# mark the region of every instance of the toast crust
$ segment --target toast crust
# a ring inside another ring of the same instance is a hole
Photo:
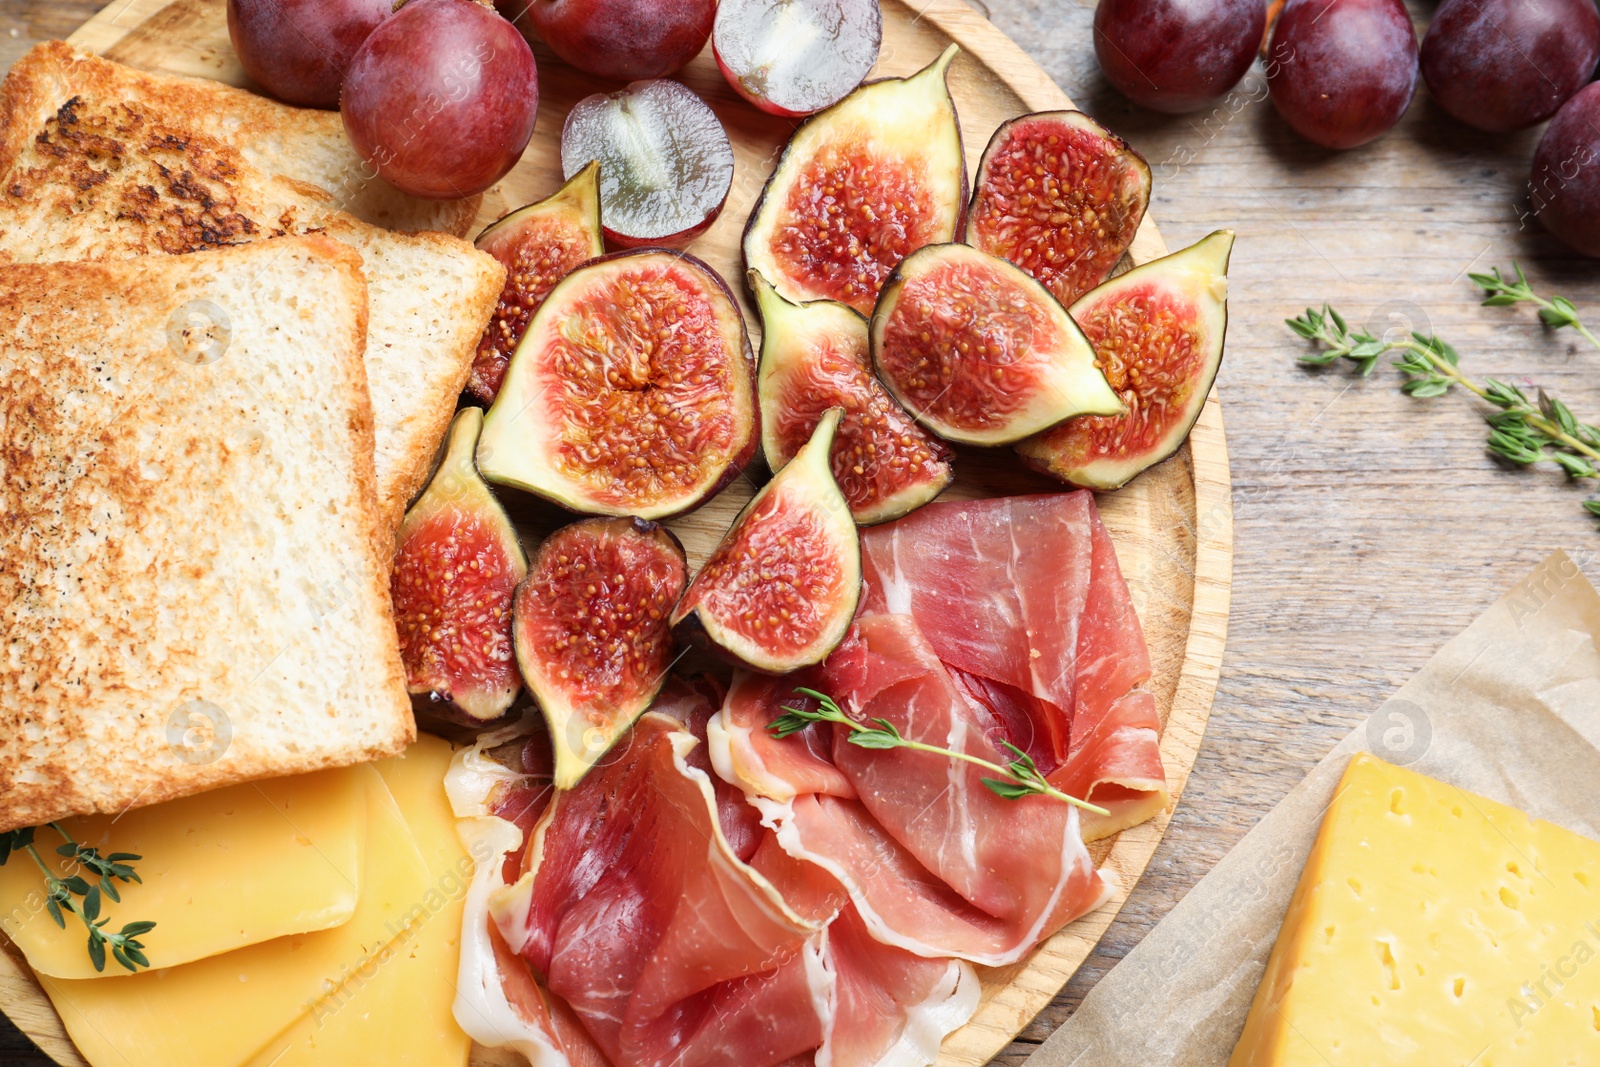
[[[19,80],[37,83],[71,83],[88,97],[140,101],[151,111],[180,117],[180,124],[194,133],[228,144],[256,169],[302,182],[322,192],[330,205],[374,225],[406,232],[436,230],[464,238],[474,231],[482,195],[451,201],[428,201],[406,195],[381,180],[370,163],[361,159],[350,144],[338,112],[292,107],[214,80],[148,72],[81,52],[62,40],[37,44],[12,67]]]
[[[232,783],[375,759],[401,751],[415,735],[390,609],[387,550],[378,540],[371,409],[365,394],[365,286],[358,254],[336,241],[312,235],[158,260],[0,266],[0,314],[16,325],[0,343],[0,455],[5,473],[0,489],[0,627],[8,636],[0,664],[0,831],[78,814],[122,811]],[[179,314],[198,304],[230,310],[222,355],[211,362],[178,356],[196,342]],[[188,730],[209,718],[211,738],[195,760]],[[290,475],[311,483],[278,496],[272,489]],[[309,588],[310,609],[290,590]]]
[[[6,76],[0,98],[0,261],[49,261],[188,252],[311,232],[323,232],[356,248],[363,255],[371,296],[368,365],[376,418],[381,520],[386,533],[398,526],[407,504],[423,483],[469,372],[478,339],[498,300],[505,268],[461,239],[442,233],[401,234],[370,225],[335,209],[333,196],[300,180],[262,172],[235,145],[200,132],[212,120],[195,118],[203,103],[251,96],[241,91],[167,76],[148,75],[94,57],[82,57],[60,43],[38,46]]]

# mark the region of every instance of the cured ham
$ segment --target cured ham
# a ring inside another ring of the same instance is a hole
[[[807,992],[826,980],[811,941],[818,928],[792,911],[773,887],[733,854],[719,825],[711,781],[684,760],[697,742],[672,718],[651,712],[573,789],[558,795],[530,840],[524,875],[490,902],[499,931],[543,979],[546,990],[567,1002],[610,1061],[637,1067],[691,1064],[707,1067],[770,1067],[821,1044],[821,1023],[814,1011],[796,1010],[818,995]]]
[[[708,730],[717,771],[746,789],[787,853],[825,868],[847,889],[863,923],[876,939],[923,957],[956,957],[992,967],[1015,962],[1058,928],[1102,903],[1110,889],[1108,879],[1096,871],[1079,832],[1076,809],[1044,797],[1001,799],[981,783],[985,772],[966,762],[908,749],[868,750],[847,742],[848,728],[820,723],[780,742],[765,729],[791,701],[794,679],[737,678],[721,713]],[[910,616],[878,615],[862,619],[846,644],[809,680],[861,720],[884,719],[908,738],[997,762],[1006,762],[988,738],[990,723],[957,686]]]
[[[1087,492],[932,504],[897,522],[863,531],[864,614],[910,614],[966,696],[986,709],[992,741],[1008,740],[1030,754],[1054,785],[1112,811],[1109,816],[1085,815],[1082,831],[1092,841],[1147,819],[1166,805],[1168,797],[1159,751],[1159,721],[1152,698],[1135,690],[1151,675],[1150,659],[1112,541]]]

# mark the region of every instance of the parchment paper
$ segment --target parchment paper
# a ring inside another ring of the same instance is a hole
[[[1557,552],[1444,648],[1410,681],[1342,742],[1203,879],[1142,942],[1091,991],[1075,1014],[1027,1060],[1029,1067],[1224,1067],[1242,1028],[1290,898],[1340,776],[1352,755],[1361,749],[1596,839],[1600,837],[1600,597],[1566,554]]]

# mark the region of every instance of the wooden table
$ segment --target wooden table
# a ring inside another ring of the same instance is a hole
[[[1115,93],[1099,75],[1089,37],[1093,5],[1085,0],[980,0],[994,21],[1033,55],[1080,106],[1134,143],[1157,174],[1153,210],[1170,247],[1179,248],[1222,226],[1236,229],[1228,355],[1220,377],[1234,479],[1235,543],[1232,615],[1227,655],[1207,738],[1182,804],[1148,871],[1097,952],[1051,1006],[997,1062],[1017,1065],[1078,1003],[1086,991],[1331,747],[1450,638],[1557,546],[1594,573],[1600,532],[1578,505],[1587,493],[1556,474],[1506,471],[1484,454],[1482,423],[1462,397],[1417,402],[1400,394],[1387,367],[1362,382],[1341,369],[1310,373],[1295,364],[1302,347],[1280,320],[1324,299],[1377,334],[1396,327],[1436,331],[1456,345],[1471,372],[1546,385],[1584,417],[1600,420],[1600,355],[1574,336],[1543,331],[1528,308],[1482,309],[1465,272],[1520,260],[1539,291],[1567,295],[1600,324],[1600,266],[1566,253],[1531,220],[1525,226],[1527,168],[1538,134],[1491,137],[1453,123],[1422,91],[1399,127],[1374,144],[1342,154],[1303,143],[1275,116],[1258,67],[1218,110],[1175,118],[1138,110]],[[36,40],[65,34],[104,5],[92,0],[0,0],[0,66],[7,66]],[[7,1026],[0,1034],[0,1065],[47,1063]],[[1432,5],[1412,4],[1419,23]]]

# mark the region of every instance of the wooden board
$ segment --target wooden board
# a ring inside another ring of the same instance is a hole
[[[1109,904],[1060,931],[1022,964],[983,971],[984,993],[976,1016],[944,1042],[941,1065],[983,1064],[1006,1045],[1051,999],[1094,947],[1150,860],[1185,784],[1209,715],[1225,638],[1231,573],[1232,520],[1228,463],[1219,404],[1213,393],[1188,444],[1176,457],[1100,502],[1149,641],[1154,667],[1151,688],[1163,718],[1162,750],[1174,802],[1156,818],[1095,846],[1096,858],[1116,874],[1120,887]],[[884,42],[876,75],[906,75],[929,62],[952,40],[963,49],[950,80],[972,165],[997,124],[1021,112],[1069,107],[1071,102],[1016,45],[959,0],[925,0],[913,7],[898,0],[884,0]],[[72,35],[72,42],[138,68],[246,83],[228,45],[221,0],[117,0]],[[730,280],[740,276],[738,238],[748,212],[793,124],[758,112],[733,95],[707,54],[680,76],[712,104],[727,128],[737,153],[734,187],[721,218],[691,249]],[[482,222],[552,192],[561,180],[556,152],[561,120],[573,102],[601,87],[540,51],[541,115],[534,141],[517,170],[485,199]],[[14,958],[0,953],[0,1007],[52,1057],[62,1064],[81,1064],[47,1000]],[[963,451],[950,496],[973,497],[1052,490],[1060,485],[1024,471],[1008,452]],[[697,566],[715,545],[754,487],[742,480],[702,510],[673,524]],[[537,537],[562,519],[555,512],[518,501],[512,511],[528,536]],[[1128,258],[1138,264],[1166,253],[1153,221],[1147,217]],[[479,1050],[475,1064],[521,1063],[515,1055]],[[754,334],[759,321],[746,305]]]

